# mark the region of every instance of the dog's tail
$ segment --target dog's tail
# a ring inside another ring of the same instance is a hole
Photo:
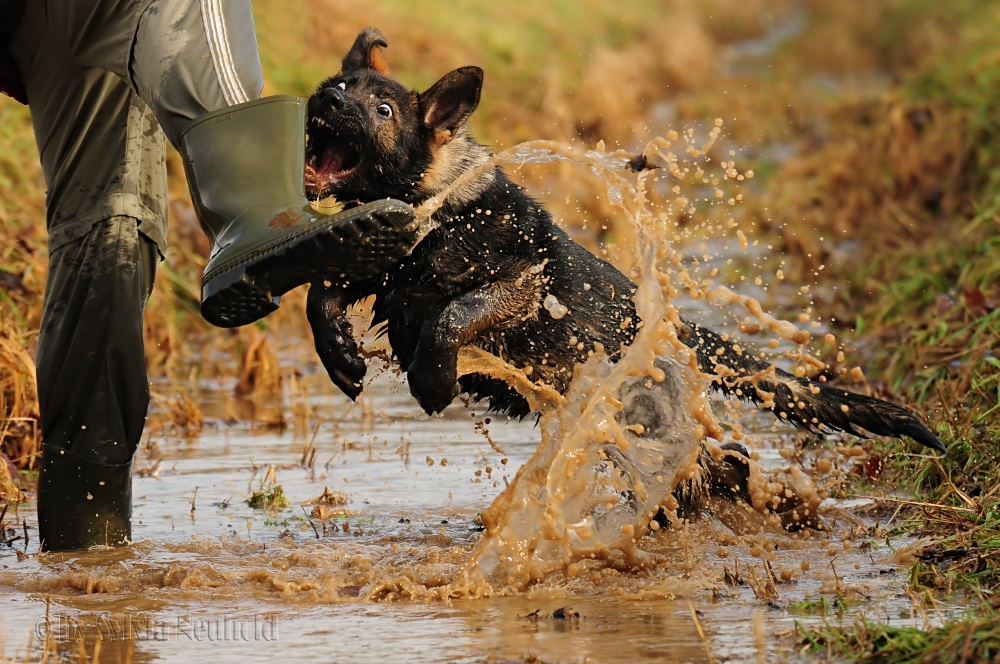
[[[946,454],[947,450],[941,441],[907,409],[885,401],[794,376],[754,356],[711,330],[685,321],[681,335],[682,341],[696,352],[700,371],[715,376],[711,387],[729,396],[754,402],[770,410],[777,416],[807,430],[819,432],[821,426],[831,430],[847,432],[860,437],[870,434],[896,437],[907,436],[925,446]]]

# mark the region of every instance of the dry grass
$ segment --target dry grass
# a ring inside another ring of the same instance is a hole
[[[20,467],[33,468],[38,441],[38,415],[34,360],[34,349],[41,309],[41,295],[45,278],[44,219],[39,165],[33,159],[35,151],[30,128],[30,118],[24,110],[5,98],[0,103],[0,186],[4,194],[0,197],[0,451],[3,455],[0,464],[6,466],[6,460],[14,460]],[[0,499],[6,500],[19,496],[12,480],[7,476],[0,489]]]
[[[271,343],[267,335],[257,332],[244,351],[242,357],[239,378],[235,388],[236,394],[243,396],[264,394],[268,395],[276,393],[281,389],[281,375]]]

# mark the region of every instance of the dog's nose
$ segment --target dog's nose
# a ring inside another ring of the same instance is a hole
[[[321,93],[321,97],[332,105],[336,109],[341,109],[346,101],[340,89],[333,87],[327,87]]]

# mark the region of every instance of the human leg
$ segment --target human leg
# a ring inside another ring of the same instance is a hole
[[[249,0],[152,0],[139,19],[127,74],[138,92],[153,109],[168,138],[182,154],[196,212],[214,247],[202,279],[202,314],[215,325],[233,327],[252,322],[278,308],[281,295],[298,285],[327,278],[361,279],[393,266],[413,245],[417,230],[410,207],[401,202],[381,201],[329,216],[317,213],[309,205],[304,192],[304,103],[296,97],[259,97],[263,85]]]
[[[43,437],[43,447],[38,500],[40,537],[46,550],[69,550],[98,544],[119,545],[131,541],[131,461],[140,440],[149,400],[143,349],[142,309],[151,291],[158,256],[155,244],[139,232],[136,219],[128,217],[113,217],[93,225],[89,234],[51,253],[36,361]]]
[[[142,345],[142,309],[151,291],[158,253],[165,251],[166,185],[163,135],[151,111],[116,73],[87,65],[85,56],[73,49],[67,24],[86,3],[69,3],[63,11],[44,11],[46,3],[30,3],[9,51],[17,63],[29,93],[32,119],[48,192],[46,204],[50,262],[36,360],[43,445],[38,500],[40,536],[47,550],[65,550],[99,544],[121,545],[130,539],[131,460],[141,435],[149,399]],[[88,32],[88,24],[79,25],[79,36]],[[96,21],[93,11],[82,15]]]

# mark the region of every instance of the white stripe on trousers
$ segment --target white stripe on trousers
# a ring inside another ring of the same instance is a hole
[[[212,59],[223,95],[227,105],[231,106],[246,102],[248,98],[238,78],[229,43],[228,36],[220,0],[200,0],[204,28],[209,45]]]

